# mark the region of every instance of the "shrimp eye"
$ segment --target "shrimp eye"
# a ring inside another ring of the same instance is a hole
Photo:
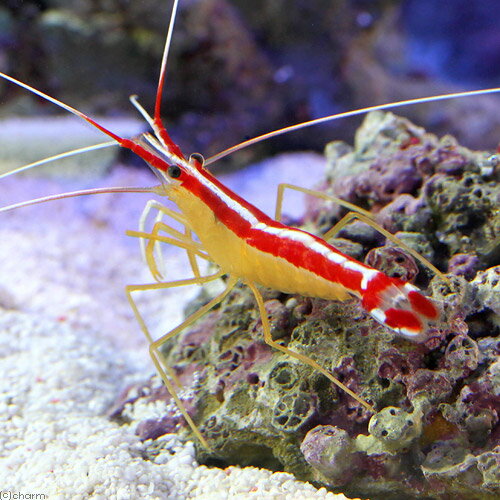
[[[180,167],[176,165],[172,165],[168,167],[168,173],[169,177],[174,178],[179,178],[182,172]]]
[[[200,164],[202,166],[204,165],[205,161],[204,156],[199,153],[194,153],[190,155],[190,160],[194,160]]]

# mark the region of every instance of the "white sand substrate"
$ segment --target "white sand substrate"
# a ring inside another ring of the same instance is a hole
[[[158,405],[131,411],[131,424],[121,425],[107,418],[107,412],[127,385],[147,379],[154,371],[146,354],[147,347],[128,305],[123,289],[125,283],[143,283],[151,280],[141,259],[137,241],[123,235],[125,229],[134,229],[146,198],[135,195],[114,195],[62,201],[0,215],[0,490],[16,493],[41,493],[52,499],[269,499],[334,499],[335,495],[296,480],[292,475],[253,468],[230,467],[224,470],[197,465],[192,443],[182,444],[174,434],[161,437],[158,455],[152,460],[145,459],[145,450],[152,446],[152,442],[141,442],[134,433],[139,419],[156,415],[165,409]],[[197,290],[185,292],[176,288],[174,295],[144,294],[140,303],[144,314],[162,331],[182,317],[182,306]],[[75,186],[59,185],[57,181],[30,178],[1,181],[1,206],[13,199],[24,199]],[[145,173],[119,168],[98,185],[150,185],[155,181]],[[166,251],[168,271],[181,276],[186,267],[180,254]]]

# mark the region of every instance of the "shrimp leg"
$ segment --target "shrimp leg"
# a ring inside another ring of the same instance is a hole
[[[202,245],[194,240],[192,231],[189,227],[185,227],[183,233],[162,221],[155,223],[148,242],[145,248],[145,259],[154,278],[158,281],[162,281],[165,275],[163,254],[162,253],[160,243],[156,238],[162,232],[169,234],[173,237],[180,243],[184,245],[183,247],[186,252],[191,269],[195,277],[201,277],[201,275],[196,257],[198,255],[203,254],[207,260],[210,260],[208,256],[203,250]],[[160,263],[161,271],[158,267],[158,261]],[[141,238],[141,242],[144,242],[144,238]]]
[[[163,205],[155,200],[149,200],[146,205],[141,215],[139,222],[139,231],[145,231],[148,216],[153,209],[157,210],[158,212],[155,218],[155,222],[152,233],[156,235],[162,230],[184,242],[189,242],[200,249],[202,247],[194,241],[192,237],[192,231],[186,218],[181,214]],[[163,268],[160,270],[158,265],[149,265],[149,263],[158,262],[163,262],[161,246],[155,242],[151,245],[151,238],[147,246],[145,242],[145,238],[141,238],[140,241],[142,255],[148,264],[153,275],[157,281],[161,281],[165,273]],[[201,276],[196,258],[193,252],[189,249],[185,248],[190,265],[193,272],[194,276],[199,277]],[[184,227],[184,236],[176,229],[162,221],[163,215],[166,215],[176,221]],[[153,257],[156,253],[156,259]]]
[[[164,268],[161,252],[158,251],[157,243],[161,242],[181,248],[186,250],[193,274],[197,278],[202,278],[198,265],[195,259],[198,257],[213,263],[211,258],[203,251],[201,245],[192,239],[190,229],[186,227],[186,234],[181,233],[176,229],[162,222],[155,224],[152,233],[127,230],[126,235],[134,237],[138,237],[144,245],[144,258],[154,279],[159,282],[163,282],[164,269],[160,270],[156,259],[159,258],[161,263],[160,267]],[[158,234],[161,229],[168,233],[175,235],[175,237],[163,236]]]
[[[225,290],[183,321],[182,323],[165,334],[158,339],[154,341],[151,335],[132,295],[136,291],[164,289],[195,284],[204,284],[219,278],[224,274],[223,270],[209,276],[161,283],[137,285],[130,285],[126,287],[126,294],[135,316],[141,328],[149,343],[149,350],[151,358],[167,389],[193,432],[204,446],[209,449],[208,444],[186,409],[174,386],[173,379],[176,385],[180,386],[178,379],[173,370],[167,363],[160,349],[165,342],[183,330],[191,325],[202,316],[221,302],[233,288],[237,280],[230,278],[226,286]]]
[[[368,403],[347,387],[324,368],[315,361],[307,356],[290,349],[273,340],[272,337],[268,318],[268,314],[265,308],[264,301],[261,294],[254,283],[246,282],[246,283],[252,291],[256,300],[261,318],[264,340],[268,345],[304,363],[323,374],[327,378],[361,404],[372,413],[376,413],[375,409]]]
[[[353,212],[349,212],[324,235],[325,240],[327,240],[337,233],[345,226],[353,220],[357,219],[363,222],[373,228],[395,244],[395,245],[400,247],[426,267],[436,274],[440,279],[450,284],[450,280],[429,261],[415,250],[406,244],[398,238],[375,222],[371,217],[368,217],[362,213]]]
[[[322,192],[301,187],[292,184],[284,183],[278,184],[276,203],[275,218],[277,221],[281,221],[282,213],[282,207],[284,199],[284,193],[285,189],[288,189],[297,191],[329,201],[331,201],[350,210],[364,215],[369,218],[373,217],[371,213],[355,205],[340,198],[326,194]]]
[[[423,265],[429,269],[445,282],[450,283],[450,280],[429,261],[415,250],[378,224],[373,218],[371,213],[351,203],[334,196],[328,195],[318,191],[312,190],[289,184],[279,184],[278,189],[276,212],[276,219],[280,220],[282,213],[282,207],[284,196],[284,190],[289,189],[294,190],[329,201],[333,202],[350,210],[346,215],[323,235],[323,239],[327,241],[353,220],[358,219],[374,229],[396,245],[404,250]]]

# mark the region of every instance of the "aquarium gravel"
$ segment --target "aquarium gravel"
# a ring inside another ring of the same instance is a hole
[[[4,311],[0,317],[0,347],[2,374],[0,381],[0,482],[3,490],[22,493],[42,493],[51,498],[105,498],[109,499],[146,498],[189,498],[210,499],[233,498],[313,498],[324,499],[343,498],[298,481],[291,475],[252,468],[229,467],[223,470],[196,465],[192,443],[182,444],[174,434],[165,435],[159,440],[163,446],[153,462],[142,459],[143,451],[150,443],[140,441],[134,432],[137,421],[121,426],[107,418],[106,412],[123,383],[143,375],[131,369],[124,353],[117,358],[109,343],[100,338],[98,329],[75,328],[64,323],[43,319],[40,315]]]
[[[145,450],[153,445],[151,441],[141,441],[135,433],[137,422],[158,411],[155,405],[140,408],[128,423],[113,421],[108,414],[121,391],[153,373],[153,367],[146,355],[147,350],[124,297],[122,282],[146,280],[136,242],[123,236],[122,228],[134,227],[144,201],[133,197],[114,196],[66,201],[11,213],[2,225],[0,304],[0,486],[3,491],[46,494],[48,498],[165,499],[195,499],[247,498],[276,499],[345,498],[296,480],[292,475],[249,467],[210,468],[196,464],[193,443],[183,443],[172,433],[155,441],[158,451],[154,459],[144,460]],[[30,178],[9,183],[8,196],[26,199],[37,195],[36,190],[74,188],[69,185],[61,186],[55,181]],[[152,182],[143,174],[119,168],[104,181],[110,184]],[[180,315],[186,298],[177,292],[169,303],[152,298],[143,304],[152,311],[175,309]],[[168,260],[175,268],[180,266],[178,258],[173,254]]]

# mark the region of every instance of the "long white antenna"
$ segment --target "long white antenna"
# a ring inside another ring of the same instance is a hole
[[[229,148],[207,159],[204,165],[208,165],[235,152],[243,149],[249,146],[266,140],[286,133],[303,129],[318,124],[367,113],[371,111],[382,110],[393,108],[444,100],[496,93],[500,92],[500,87],[488,89],[460,92],[435,96],[418,98],[371,106],[351,111],[344,112],[319,118],[282,128],[256,137]]]
[[[25,165],[2,174],[0,174],[0,179],[34,168],[38,166],[62,159],[91,151],[99,150],[104,148],[119,145],[114,141],[109,141],[107,142],[101,143],[90,146],[80,148],[69,151],[45,158],[29,164]]]
[[[179,0],[174,0],[167,35],[163,52],[162,56],[159,79],[158,84],[154,115],[155,119],[159,119],[161,110],[161,97],[163,93],[163,89],[165,81],[166,69],[167,61],[170,49],[171,43],[175,22],[176,16],[178,9]]]
[[[0,208],[0,213],[50,201],[81,196],[97,194],[124,193],[156,193],[158,188],[154,187],[109,187],[105,188],[97,188],[68,192],[60,194],[46,196],[19,203],[13,204]]]

